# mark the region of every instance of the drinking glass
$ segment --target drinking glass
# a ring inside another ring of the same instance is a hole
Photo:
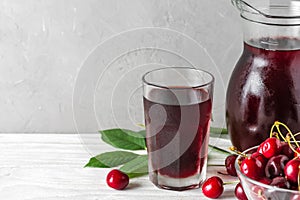
[[[199,187],[206,176],[208,142],[212,107],[214,79],[213,75],[203,70],[185,67],[170,67],[153,70],[147,73],[143,77],[143,89],[144,95],[143,99],[144,105],[144,112],[146,128],[146,137],[147,149],[149,157],[149,176],[151,181],[159,188],[174,190],[184,190]]]

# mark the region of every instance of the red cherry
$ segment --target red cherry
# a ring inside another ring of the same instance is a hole
[[[263,169],[266,165],[268,161],[262,154],[258,152],[255,152],[250,156],[257,159],[262,163],[263,167]]]
[[[274,156],[279,154],[281,150],[281,143],[279,139],[273,137],[265,140],[260,146],[260,150],[263,155],[267,158],[270,158]]]
[[[289,161],[285,166],[284,169],[284,173],[288,181],[292,182],[293,183],[297,183],[298,181],[298,177],[300,165],[300,159],[298,158],[299,159],[294,159]]]
[[[260,182],[264,184],[265,184],[269,185],[272,181],[272,180],[265,177],[261,178],[263,179],[257,180]]]
[[[263,142],[258,146],[257,151],[258,153],[262,154],[263,152],[262,147],[264,142]]]
[[[237,155],[232,154],[228,156],[225,160],[225,166],[228,174],[232,176],[237,176],[237,173],[235,167],[235,161],[237,157]]]
[[[118,170],[114,169],[115,170],[110,171],[107,176],[106,179],[107,184],[112,188],[116,189],[117,190],[123,190],[129,183],[129,179],[128,175]]]
[[[282,151],[281,149],[281,154],[284,154],[285,155],[290,159],[294,158],[294,153],[293,151],[287,142],[281,142],[281,147]],[[295,149],[295,145],[292,144],[292,145]]]
[[[290,184],[286,179],[286,178],[279,176],[280,177],[275,177],[272,181],[270,185],[273,186],[275,186],[281,188],[288,189],[290,188]]]
[[[202,191],[205,196],[211,198],[217,198],[222,194],[224,189],[223,184],[223,183],[222,179],[216,176],[213,176],[205,181],[202,186]]]
[[[241,172],[247,176],[248,177],[253,179],[258,180],[264,176],[264,168],[261,162],[257,159],[252,157],[248,157],[243,160],[240,166]]]
[[[238,200],[248,200],[248,199],[241,184],[242,183],[238,183],[235,188],[235,195]]]
[[[272,156],[274,157],[270,158],[266,165],[265,169],[265,173],[266,177],[271,178],[273,178],[279,176],[283,176],[284,174],[284,170],[285,166],[289,160],[289,158],[285,155],[279,155],[275,156]]]

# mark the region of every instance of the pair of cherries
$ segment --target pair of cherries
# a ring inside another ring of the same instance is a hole
[[[202,186],[202,191],[205,196],[211,198],[215,199],[221,196],[224,190],[224,185],[228,184],[232,184],[230,183],[223,183],[222,179],[220,177],[214,176],[205,181]],[[235,167],[235,162],[237,157],[238,156],[233,154],[228,156],[225,160],[225,165],[227,173],[232,176],[237,176],[237,175]],[[235,188],[234,192],[237,199],[242,200],[248,200],[245,193],[241,183],[238,183]]]
[[[222,179],[221,178],[217,176],[212,176],[214,177],[211,177],[204,182],[202,186],[202,191],[205,196],[211,198],[215,199],[221,196],[224,190],[224,185],[227,183],[223,183]],[[234,192],[236,197],[240,200],[248,200],[241,184],[242,183],[238,183],[235,188]]]

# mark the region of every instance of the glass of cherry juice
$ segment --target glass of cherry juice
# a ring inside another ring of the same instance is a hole
[[[143,84],[144,98],[143,96],[146,131],[146,137],[147,149],[149,157],[149,176],[151,181],[159,188],[174,190],[185,190],[199,187],[206,176],[207,154],[210,124],[212,107],[214,78],[213,75],[205,71],[197,69],[184,67],[170,67],[153,70],[147,73],[143,77]]]

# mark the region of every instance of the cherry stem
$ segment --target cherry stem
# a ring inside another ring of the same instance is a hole
[[[295,143],[298,148],[299,146],[299,145],[293,134],[291,134],[291,137]]]
[[[257,194],[259,198],[262,198],[262,200],[266,200],[267,199],[263,196],[263,192],[260,188]]]
[[[223,185],[228,185],[238,183],[241,181],[231,181],[229,182],[223,182]]]
[[[294,135],[295,138],[297,136],[300,135],[300,132],[299,132],[295,134]]]
[[[275,136],[276,138],[280,140],[279,134],[277,132],[273,132],[271,137]]]
[[[222,167],[226,165],[222,164],[207,164],[207,166],[214,166],[219,167],[217,166]]]
[[[287,142],[289,146],[292,150],[294,152],[298,155],[299,155],[299,152],[296,151],[292,145],[290,140],[291,136],[290,138],[290,133],[288,133],[286,137]]]
[[[283,136],[279,128],[280,125],[282,125],[288,132],[287,136],[289,133],[291,136],[291,137],[295,143],[297,147],[299,147],[299,143],[298,145],[297,141],[291,131],[288,127],[288,126],[283,123],[279,122],[280,121],[275,121],[274,125],[272,126],[276,126],[277,129],[280,135],[284,140],[286,143],[287,141]]]
[[[230,149],[229,150],[233,152],[238,155],[242,155],[241,156],[246,158],[249,157],[245,154],[237,150],[237,148],[233,146],[232,146],[228,148]]]
[[[275,126],[276,127],[278,132],[282,139],[286,142],[286,140],[282,133],[281,132],[279,126],[281,125],[289,132],[287,133],[291,133],[290,129],[283,123],[279,122],[280,121],[275,121],[273,126]]]

